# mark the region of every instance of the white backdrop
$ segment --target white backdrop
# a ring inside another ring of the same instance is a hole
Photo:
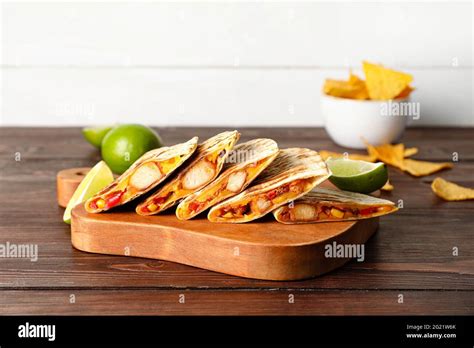
[[[381,63],[414,74],[416,91],[412,97],[421,104],[421,119],[413,125],[437,125],[474,126],[473,11],[473,2],[375,2],[236,3],[206,2],[180,3],[98,3],[94,2],[58,3],[2,3],[1,125],[39,125],[58,126],[140,122],[152,125],[315,126],[324,124],[319,109],[319,95],[324,78],[346,77],[349,68],[358,69],[363,59]]]

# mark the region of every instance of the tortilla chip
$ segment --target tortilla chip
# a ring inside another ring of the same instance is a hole
[[[432,183],[431,187],[434,193],[441,198],[448,201],[454,201],[469,200],[474,199],[474,189],[463,187],[456,184],[443,179],[438,176]]]
[[[347,158],[353,160],[360,160],[374,163],[377,159],[377,155],[376,151],[367,151],[370,153],[366,155],[356,153],[350,154],[349,152],[347,156],[343,153],[339,153],[331,151],[321,150],[319,152],[322,158],[326,161],[329,157],[336,158]],[[418,148],[414,147],[410,148],[404,148],[404,157],[410,157],[418,153]]]
[[[351,70],[349,77],[348,83],[355,86],[363,84],[365,87],[365,83],[364,80],[360,79],[357,75],[353,74]]]
[[[363,63],[363,69],[365,74],[366,80],[365,84],[371,100],[387,100],[394,99],[401,94],[409,85],[413,80],[412,75],[386,68],[380,65],[372,64],[365,61]]]
[[[369,99],[369,96],[366,87],[365,82],[355,75],[351,73],[348,81],[327,79],[325,82],[323,89],[324,93],[336,97],[361,100]]]
[[[354,89],[354,88],[345,81],[341,80],[326,79],[323,88],[324,93],[337,97],[340,97],[347,94],[353,93]]]
[[[384,144],[376,147],[366,142],[367,149],[370,156],[374,156],[381,161],[387,164],[391,165],[400,169],[403,169],[403,165],[405,150],[403,144],[398,144],[394,145],[388,144]]]
[[[369,157],[374,158],[374,162],[380,153],[385,154],[392,152],[395,154],[388,156],[391,157],[395,156],[395,161],[401,161],[402,159],[401,153],[403,152],[403,158],[410,157],[418,153],[418,148],[414,147],[408,148],[404,148],[404,144],[397,144],[393,145],[389,144],[385,144],[377,147],[372,146],[365,141],[367,147],[368,147]]]
[[[361,79],[356,75],[351,72],[350,73],[348,83],[353,86],[357,88],[357,91],[354,99],[365,100],[365,99],[369,99],[369,95],[366,86],[365,81]]]
[[[350,85],[347,81],[336,80],[326,79],[323,90],[325,94],[330,95],[335,97],[353,99],[364,99],[359,97],[360,91],[358,87]]]
[[[440,163],[421,161],[405,158],[407,154],[411,155],[417,152],[418,148],[413,148],[405,149],[404,144],[402,143],[393,145],[389,144],[385,144],[378,146],[374,146],[365,141],[369,155],[374,156],[381,161],[417,177],[429,175],[446,168],[452,168],[453,164],[448,162]]]
[[[411,92],[415,89],[408,85],[400,94],[396,96],[396,99],[407,98],[411,93]]]
[[[382,188],[381,186],[381,190],[384,191],[390,192],[394,190],[394,187],[388,180]]]
[[[353,160],[360,160],[369,162],[373,162],[377,161],[375,156],[360,154],[348,154],[347,158]],[[322,150],[318,152],[324,160],[327,160],[329,157],[334,158],[345,158],[346,156],[342,153],[333,152],[331,151]]]
[[[429,175],[444,169],[449,169],[453,167],[453,164],[448,162],[441,163],[437,163],[408,159],[404,159],[403,164],[403,170],[411,174],[412,175],[417,177]]]
[[[410,157],[418,153],[418,148],[414,147],[410,148],[405,148],[404,153],[404,157]]]

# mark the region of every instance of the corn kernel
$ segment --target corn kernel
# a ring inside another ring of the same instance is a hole
[[[103,199],[99,199],[96,203],[97,207],[100,209],[104,208],[105,206],[105,201]]]
[[[158,206],[156,204],[152,203],[153,204],[150,204],[147,206],[148,210],[152,212],[157,210]]]
[[[331,211],[331,215],[332,215],[337,218],[343,218],[344,216],[344,212],[335,208],[332,208]]]

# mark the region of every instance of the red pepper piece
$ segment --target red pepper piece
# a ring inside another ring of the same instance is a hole
[[[361,215],[366,215],[374,213],[377,211],[377,208],[373,207],[368,208],[362,209],[359,211]]]
[[[158,197],[153,199],[153,203],[158,205],[163,203],[166,199],[166,197]]]
[[[106,201],[106,208],[109,209],[115,206],[119,203],[121,198],[124,193],[124,191],[116,191],[109,195],[109,196]]]
[[[277,195],[277,190],[273,190],[269,192],[268,192],[266,196],[269,200],[270,200],[274,199]]]
[[[200,202],[196,202],[194,201],[190,203],[189,207],[191,211],[197,212],[197,211],[201,210],[204,205],[204,203]]]

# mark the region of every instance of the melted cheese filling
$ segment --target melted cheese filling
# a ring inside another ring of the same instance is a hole
[[[394,208],[388,206],[373,207],[354,204],[345,204],[337,203],[331,204],[330,202],[320,203],[314,203],[303,202],[299,203],[295,203],[292,207],[286,205],[281,211],[279,217],[281,221],[288,222],[322,221],[369,218],[377,214],[389,212]]]
[[[213,180],[217,174],[219,167],[222,166],[225,158],[222,154],[222,151],[228,152],[231,144],[224,144],[215,151],[199,161],[196,165],[197,165],[202,161],[206,161],[206,164],[214,165],[215,173],[212,177],[207,178],[199,187],[191,189],[185,189],[183,186],[183,179],[189,170],[185,172],[180,173],[178,178],[173,185],[167,185],[161,190],[159,195],[149,197],[146,201],[138,206],[137,210],[144,214],[157,213],[172,205],[177,201],[185,197],[203,187]]]
[[[175,156],[175,157],[162,161],[148,161],[141,164],[130,174],[120,180],[115,186],[111,187],[110,191],[101,195],[89,203],[88,208],[89,211],[100,211],[104,208],[109,209],[115,206],[122,204],[127,201],[138,193],[145,191],[151,186],[152,186],[180,164],[183,160],[182,156]],[[141,176],[140,172],[144,172],[144,167],[149,167],[148,173],[151,173],[155,170],[160,172],[160,175],[156,174],[156,180],[147,182],[145,187],[143,189],[133,186],[133,176],[137,174]]]
[[[218,218],[228,219],[253,218],[257,216],[262,216],[274,209],[274,207],[284,202],[287,202],[297,198],[304,192],[309,190],[313,185],[314,179],[298,179],[274,189],[270,189],[261,193],[248,197],[242,201],[227,205],[222,207],[215,213]]]
[[[211,206],[216,204],[225,199],[238,193],[227,189],[227,188],[231,175],[241,172],[239,171],[231,174],[223,178],[208,186],[201,192],[200,196],[186,204],[183,211],[187,211],[187,216],[201,212]],[[251,164],[240,171],[246,172],[246,178],[239,192],[261,172],[262,165],[270,159],[264,159]]]

